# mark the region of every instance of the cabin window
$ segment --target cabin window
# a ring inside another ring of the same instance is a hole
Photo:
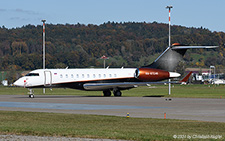
[[[76,77],[79,78],[79,74],[77,74]]]
[[[99,78],[101,78],[101,74],[99,74]]]
[[[68,74],[66,74],[66,78],[68,78]]]
[[[109,77],[112,77],[112,74],[109,74]]]
[[[104,74],[104,78],[106,78],[106,74]]]
[[[94,79],[96,77],[94,73],[93,76]]]
[[[29,73],[24,76],[39,76],[39,73]]]
[[[89,76],[91,75],[87,74],[87,78],[91,77]]]
[[[84,74],[82,74],[82,78],[84,78]]]
[[[71,78],[73,78],[73,74],[71,74]]]
[[[60,74],[60,78],[63,78],[63,76],[64,75]]]
[[[116,73],[115,75],[114,73],[114,77],[117,77]]]

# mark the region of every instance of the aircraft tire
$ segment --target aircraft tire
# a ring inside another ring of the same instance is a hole
[[[119,90],[115,90],[117,91],[113,91],[113,93],[115,97],[119,97],[122,96],[122,92]]]
[[[104,96],[106,97],[110,97],[111,95],[111,91],[110,90],[107,90],[103,91]]]
[[[29,98],[34,98],[34,96],[35,95],[31,94],[30,93]]]

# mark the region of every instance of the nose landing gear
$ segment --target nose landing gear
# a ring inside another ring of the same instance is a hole
[[[34,96],[33,91],[34,93],[33,89],[27,89],[29,90],[28,95],[29,93],[29,98],[34,98]]]

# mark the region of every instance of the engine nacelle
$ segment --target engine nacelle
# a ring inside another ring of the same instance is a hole
[[[135,72],[135,78],[136,78],[142,81],[158,81],[168,79],[174,77],[179,77],[180,75],[179,73],[171,72],[166,71],[157,69],[149,68],[137,68],[137,70]]]

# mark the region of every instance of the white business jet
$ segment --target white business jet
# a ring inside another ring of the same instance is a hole
[[[186,46],[175,43],[164,51],[152,64],[138,68],[116,68],[94,69],[48,69],[39,69],[32,71],[26,75],[18,79],[13,85],[28,88],[69,88],[82,90],[93,91],[103,91],[104,96],[111,96],[111,91],[113,91],[114,96],[122,96],[121,90],[125,90],[133,88],[144,85],[160,83],[166,83],[160,81],[181,76],[179,73],[173,72],[185,53],[187,49],[196,48],[215,48],[218,46]],[[34,98],[34,96],[32,93],[28,96]]]

